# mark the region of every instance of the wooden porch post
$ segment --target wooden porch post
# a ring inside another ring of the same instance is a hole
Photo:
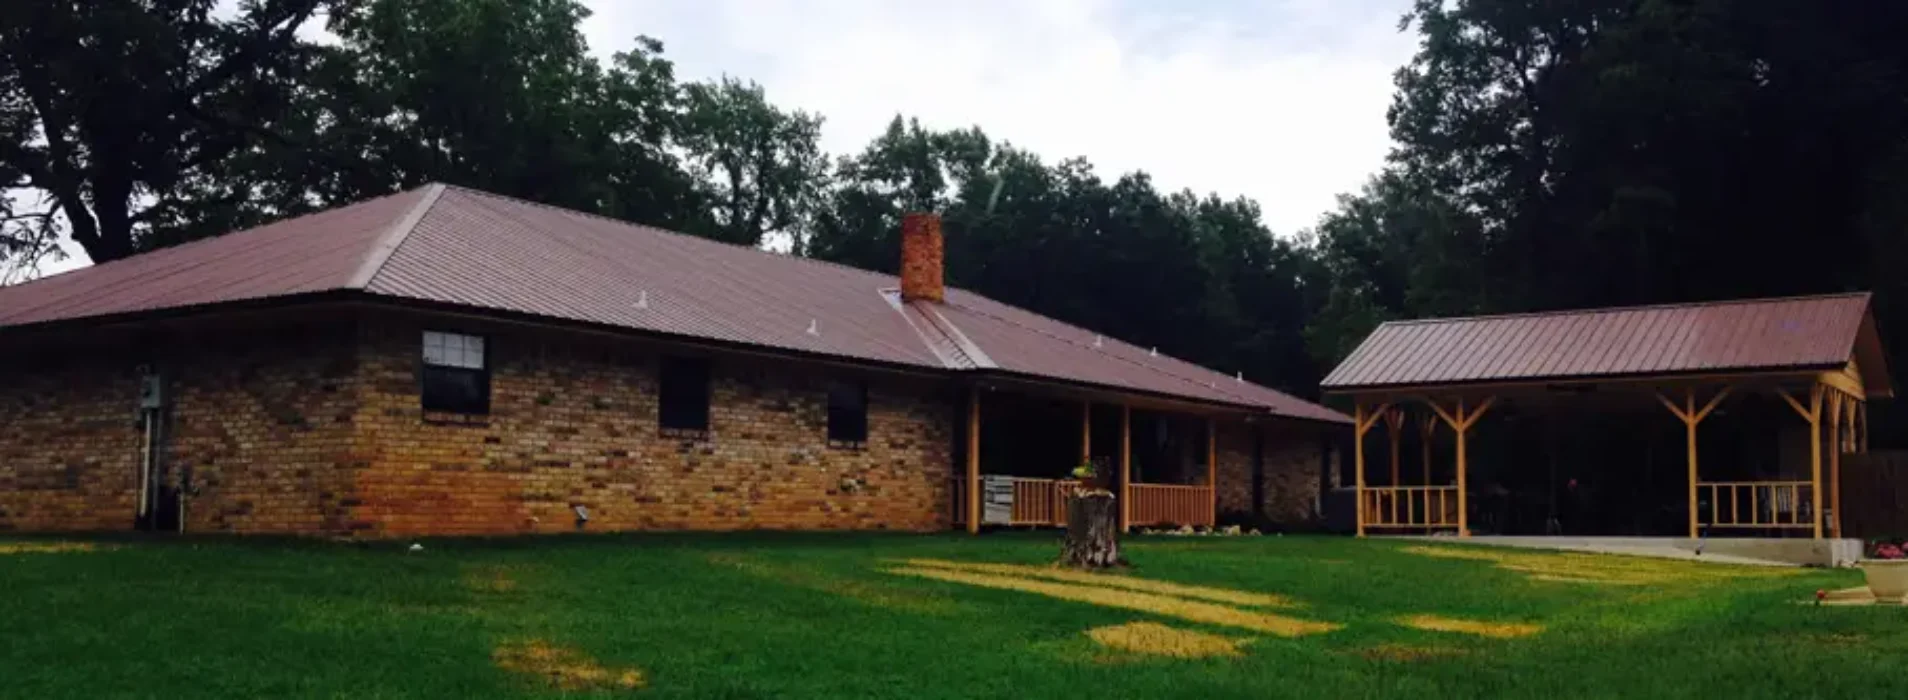
[[[1686,425],[1688,485],[1688,515],[1689,537],[1694,539],[1699,537],[1699,506],[1698,427],[1703,419],[1730,393],[1732,387],[1725,387],[1707,402],[1700,410],[1695,407],[1694,388],[1686,388],[1683,407],[1679,408],[1676,403],[1659,392],[1656,396],[1658,400]]]
[[[980,398],[980,389],[976,387],[970,389],[967,428],[967,445],[965,482],[966,504],[966,523],[969,534],[978,533],[981,515],[980,472],[979,454],[981,429]]]
[[[1363,403],[1355,404],[1354,424],[1355,434],[1354,444],[1355,466],[1355,515],[1357,536],[1364,537],[1368,520],[1366,512],[1366,465],[1364,453],[1364,441],[1366,433],[1371,429],[1388,408],[1388,404],[1381,404],[1369,411]]]
[[[1813,535],[1815,539],[1822,539],[1822,534],[1821,451],[1821,437],[1820,422],[1824,388],[1821,383],[1812,384],[1809,404],[1806,408],[1786,390],[1777,389],[1779,394],[1809,425],[1811,450],[1811,478],[1813,509]]]
[[[1131,511],[1131,473],[1130,469],[1131,457],[1131,406],[1121,405],[1121,431],[1119,461],[1119,480],[1121,491],[1119,499],[1119,525],[1122,532],[1130,531]]]
[[[1829,407],[1829,431],[1831,435],[1829,457],[1829,496],[1831,517],[1828,526],[1832,537],[1841,537],[1841,530],[1840,465],[1840,455],[1844,447],[1842,416],[1844,404],[1850,397],[1838,392],[1831,396]]]
[[[1216,435],[1217,417],[1209,417],[1207,423],[1207,464],[1208,468],[1206,481],[1209,491],[1207,514],[1207,527],[1216,527],[1216,514],[1218,497],[1216,475]]]
[[[1496,397],[1488,397],[1474,408],[1467,411],[1465,401],[1460,398],[1457,403],[1455,413],[1449,412],[1427,396],[1424,400],[1438,416],[1452,428],[1456,438],[1456,481],[1459,511],[1458,516],[1458,529],[1460,538],[1471,536],[1468,527],[1468,464],[1467,453],[1468,431],[1494,404]]]

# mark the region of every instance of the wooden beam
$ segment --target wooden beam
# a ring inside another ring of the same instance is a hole
[[[1733,387],[1726,386],[1714,396],[1698,411],[1694,414],[1693,421],[1699,423],[1718,407],[1723,400],[1731,393]]]
[[[1364,437],[1370,425],[1367,419],[1367,408],[1362,404],[1355,404],[1354,416],[1355,430],[1354,442],[1355,468],[1355,503],[1356,537],[1366,537],[1366,513]]]
[[[1468,413],[1462,415],[1464,422],[1464,429],[1467,430],[1472,426],[1491,409],[1497,399],[1495,396],[1485,397],[1485,399]],[[1460,411],[1462,411],[1462,401],[1460,401]]]
[[[1820,373],[1818,377],[1818,382],[1853,397],[1866,400],[1865,386],[1854,363],[1850,362],[1844,369]]]
[[[1119,480],[1121,491],[1119,499],[1119,525],[1122,532],[1130,532],[1131,515],[1132,511],[1131,504],[1131,406],[1121,405],[1121,432],[1119,458]]]
[[[980,470],[980,439],[981,433],[980,388],[970,388],[969,399],[967,429],[966,478],[966,522],[969,534],[978,533],[981,515]]]
[[[1813,409],[1806,407],[1786,389],[1777,388],[1775,393],[1789,404],[1796,413],[1806,421],[1813,423],[1819,421],[1819,403]],[[1818,392],[1821,385],[1816,385]]]
[[[1446,411],[1444,407],[1439,404],[1433,399],[1427,396],[1420,398],[1432,411],[1450,427],[1455,431],[1461,430],[1461,408],[1458,417]]]
[[[1846,394],[1835,393],[1830,397],[1829,412],[1829,431],[1832,436],[1829,457],[1830,511],[1829,529],[1833,537],[1841,537],[1842,533],[1840,523],[1842,517],[1840,493],[1840,457],[1844,446],[1842,416]]]
[[[1690,414],[1686,412],[1673,401],[1660,392],[1656,392],[1654,397],[1683,423],[1687,424],[1691,422],[1692,418]]]
[[[1208,417],[1207,422],[1207,476],[1206,481],[1209,492],[1206,526],[1210,527],[1216,527],[1216,519],[1218,496],[1217,486],[1216,451],[1216,439],[1217,419]]]
[[[1468,489],[1467,484],[1468,466],[1467,455],[1468,429],[1472,423],[1466,417],[1464,400],[1459,399],[1456,415],[1460,424],[1453,430],[1456,434],[1456,475],[1458,503],[1458,537],[1469,537],[1468,520]]]
[[[1807,413],[1810,430],[1811,462],[1811,474],[1813,535],[1814,539],[1822,539],[1823,531],[1822,453],[1820,421],[1825,390],[1824,385],[1816,384],[1811,387],[1809,410]],[[1795,404],[1786,392],[1782,395]]]

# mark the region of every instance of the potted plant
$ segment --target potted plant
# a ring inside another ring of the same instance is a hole
[[[1872,542],[1867,557],[1859,564],[1864,572],[1869,589],[1877,601],[1901,603],[1908,594],[1908,542],[1897,539]]]
[[[1102,472],[1091,461],[1080,463],[1071,471],[1071,475],[1078,483],[1078,489],[1084,491],[1098,491],[1111,492],[1110,475]]]

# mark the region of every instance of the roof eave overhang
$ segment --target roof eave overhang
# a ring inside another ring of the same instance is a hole
[[[1333,420],[1274,412],[1266,406],[1243,402],[1226,402],[1071,379],[1043,376],[996,368],[953,368],[917,365],[735,342],[485,307],[379,294],[357,289],[337,289],[318,292],[239,300],[0,327],[0,340],[16,333],[114,327],[199,318],[214,314],[272,310],[314,304],[342,304],[439,314],[463,315],[490,321],[611,335],[687,345],[715,350],[848,366],[865,369],[1011,385],[1025,389],[1184,412],[1272,418],[1328,425],[1349,425],[1351,419]]]
[[[1454,393],[1510,393],[1520,391],[1542,391],[1561,386],[1617,385],[1640,386],[1727,382],[1784,381],[1810,378],[1822,372],[1840,370],[1844,363],[1824,363],[1812,365],[1789,365],[1773,367],[1752,367],[1669,373],[1631,373],[1602,375],[1488,379],[1372,385],[1326,385],[1321,392],[1328,397],[1352,397],[1378,395],[1404,395]]]
[[[1276,412],[1263,405],[1241,402],[1224,402],[1119,386],[990,368],[965,370],[958,372],[984,388],[989,386],[1008,387],[1088,401],[1099,400],[1107,403],[1132,405],[1142,408],[1154,408],[1191,413],[1300,421],[1322,425],[1351,425],[1351,419],[1345,416],[1340,420],[1330,420],[1318,417],[1294,415]]]

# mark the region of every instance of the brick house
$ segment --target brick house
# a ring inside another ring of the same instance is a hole
[[[1069,469],[1084,457],[1124,473],[1130,523],[1207,522],[1232,511],[1295,524],[1314,518],[1325,445],[1348,419],[1305,401],[941,284],[941,225],[929,215],[907,217],[901,278],[715,242],[460,188],[426,187],[0,289],[0,531],[145,530],[381,536],[649,529],[946,529],[990,519],[966,498],[989,474],[1013,477],[1012,523],[1051,521]]]

